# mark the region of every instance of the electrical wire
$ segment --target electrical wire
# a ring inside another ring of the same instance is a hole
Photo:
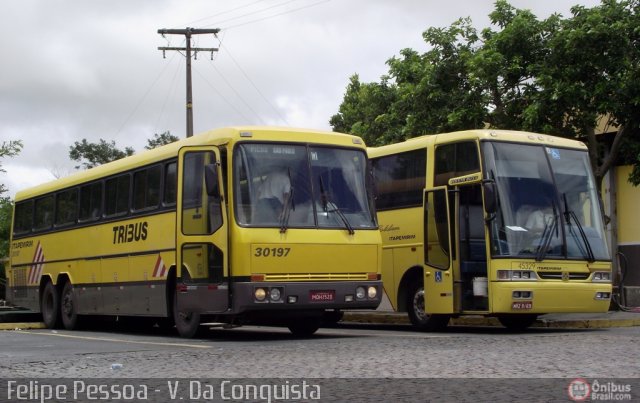
[[[201,26],[203,28],[214,26],[219,26],[220,24],[244,18],[270,10],[276,8],[283,6],[290,3],[296,2],[301,0],[287,0],[280,3],[274,4],[264,8],[257,10],[241,15],[233,17],[228,18],[223,20],[217,21],[214,23]]]
[[[224,100],[232,109],[246,121],[250,121],[250,119],[230,102],[201,72],[196,68],[195,69],[196,73],[204,80],[204,82],[208,84],[220,98]],[[258,115],[258,119],[262,122],[262,120],[261,120]]]
[[[137,111],[149,94],[153,88],[167,69],[170,63],[165,63],[164,66],[151,84],[135,106],[129,114],[125,119],[116,132],[114,137],[117,137],[121,133],[123,129],[129,121]],[[169,61],[173,60],[174,55]]]
[[[185,24],[181,24],[179,25],[189,26],[198,22],[206,20],[213,18],[236,11],[261,2],[265,1],[267,0],[259,0],[240,6],[214,14],[210,16],[200,18],[196,20],[194,20]]]
[[[257,19],[234,25],[223,28],[223,29],[228,30],[255,23],[283,15],[288,14],[305,9],[317,6],[321,4],[328,2],[332,0],[323,0],[316,3],[307,5],[272,15]]]
[[[225,52],[231,59],[235,65],[260,96],[272,109],[287,126],[291,126],[287,120],[282,114],[279,109],[276,108],[262,92],[241,66],[236,60],[231,53],[227,47],[225,47]],[[222,49],[222,43],[220,43],[220,49]]]
[[[178,75],[183,69],[183,64],[179,63],[174,74],[173,78],[171,82],[163,103],[155,123],[155,129],[156,133],[159,133],[160,121],[164,115],[165,110],[169,99],[173,99],[173,95],[177,88],[177,84],[178,80],[177,79]],[[174,55],[169,62],[169,65],[175,57],[175,52]]]

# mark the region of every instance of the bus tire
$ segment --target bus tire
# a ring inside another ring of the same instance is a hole
[[[77,299],[74,294],[73,290],[73,286],[70,281],[66,281],[60,299],[60,311],[63,327],[68,330],[73,330],[78,328],[79,322],[77,311]]]
[[[177,295],[174,295],[173,302],[173,317],[176,329],[178,333],[181,337],[188,338],[193,338],[199,330],[200,322],[200,313],[190,312],[182,312],[178,311],[177,302]]]
[[[294,337],[308,337],[314,334],[319,328],[320,324],[318,319],[304,319],[289,323],[288,328]]]
[[[52,329],[59,328],[61,323],[60,302],[60,296],[57,291],[56,287],[51,281],[47,281],[41,295],[41,311],[44,323],[47,328]]]
[[[414,327],[421,330],[428,331],[440,331],[447,327],[449,320],[449,315],[439,314],[427,314],[425,311],[425,296],[424,287],[422,282],[416,282],[411,285],[409,290],[407,307],[409,318]]]
[[[515,331],[521,331],[526,329],[532,325],[537,319],[538,315],[534,314],[507,314],[503,315],[500,315],[497,317],[502,326],[510,330]]]

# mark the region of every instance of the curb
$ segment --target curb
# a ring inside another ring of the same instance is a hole
[[[534,328],[570,328],[577,329],[600,328],[629,327],[640,326],[640,317],[632,319],[596,319],[571,319],[561,320],[540,318],[531,326]],[[367,313],[345,312],[341,323],[348,323],[373,324],[388,324],[411,325],[406,314],[390,313]],[[501,323],[494,317],[468,316],[468,317],[451,318],[449,326],[502,327]]]
[[[13,323],[0,323],[0,330],[19,330],[40,329],[45,329],[46,327],[44,323],[40,322],[15,322]]]

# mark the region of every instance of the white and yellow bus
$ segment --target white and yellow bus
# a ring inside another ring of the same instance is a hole
[[[15,305],[41,311],[46,326],[74,329],[86,315],[158,317],[172,320],[181,336],[192,337],[202,321],[230,324],[273,324],[287,326],[295,334],[306,335],[314,333],[327,313],[334,315],[342,309],[375,309],[381,301],[381,241],[371,194],[371,177],[364,144],[359,137],[335,133],[262,127],[218,129],[82,172],[16,194],[7,289],[8,300]]]
[[[450,318],[468,314],[494,316],[507,328],[520,329],[530,326],[540,314],[566,312],[604,312],[608,310],[611,296],[611,263],[586,145],[577,141],[532,133],[490,130],[475,130],[418,137],[396,144],[369,149],[377,191],[376,207],[383,240],[383,261],[382,276],[386,293],[394,310],[408,313],[413,325],[432,330],[446,327]]]

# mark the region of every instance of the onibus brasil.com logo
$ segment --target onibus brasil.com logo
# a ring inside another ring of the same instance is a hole
[[[590,383],[590,382],[582,378],[577,378],[569,383],[567,391],[569,398],[574,401],[580,402],[588,400],[593,401],[631,401],[631,385],[612,382],[599,382],[597,379]]]

